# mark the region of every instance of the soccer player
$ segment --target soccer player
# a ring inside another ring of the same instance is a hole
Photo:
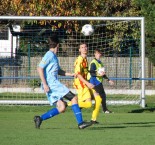
[[[100,49],[96,49],[94,53],[95,57],[91,62],[89,68],[90,75],[89,82],[95,86],[94,89],[101,97],[102,99],[102,109],[104,113],[111,113],[111,111],[107,109],[106,102],[106,94],[104,90],[103,84],[102,83],[104,78],[108,80],[109,84],[112,85],[114,84],[114,82],[108,78],[105,72],[104,71],[101,75],[97,73],[97,70],[102,67],[104,66],[100,59],[101,59],[102,53]]]
[[[57,52],[59,47],[59,41],[56,35],[52,35],[48,40],[49,46],[49,51],[47,52],[46,53],[42,59],[38,67],[38,70],[40,78],[42,82],[42,86],[47,96],[47,98],[51,106],[55,105],[57,107],[52,108],[52,109],[45,113],[40,116],[35,116],[34,118],[35,126],[36,128],[40,128],[41,123],[46,120],[60,114],[61,113],[65,112],[66,106],[66,104],[63,99],[65,98],[66,99],[72,102],[72,110],[74,113],[76,120],[78,124],[79,129],[83,129],[91,125],[91,123],[83,121],[82,114],[77,102],[77,97],[64,85],[58,80],[58,75],[69,76],[74,76],[74,74],[68,73],[61,69],[59,65],[58,59],[56,55]]]
[[[87,79],[88,70],[87,53],[88,49],[86,44],[85,43],[81,43],[79,47],[79,50],[80,54],[76,59],[74,65],[74,72],[76,75],[75,79],[74,77],[74,82],[73,84],[77,92],[78,96],[78,103],[80,108],[90,108],[92,105],[91,95],[91,91],[93,91],[94,85],[88,82]],[[96,121],[99,111],[101,103],[101,98],[97,93],[93,93],[95,94],[94,99],[95,97],[95,107],[92,114],[91,123],[93,124],[97,124],[98,122]]]

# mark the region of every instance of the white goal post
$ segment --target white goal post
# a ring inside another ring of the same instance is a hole
[[[141,90],[140,97],[140,101],[139,103],[144,109],[145,105],[145,26],[144,17],[84,17],[80,16],[76,17],[60,17],[54,16],[56,17],[38,16],[0,16],[0,20],[2,21],[7,20],[12,20],[16,21],[29,20],[27,21],[34,20],[43,20],[48,21],[52,20],[59,21],[87,21],[85,22],[92,21],[113,21],[111,22],[119,21],[123,21],[127,22],[134,21],[138,21],[140,24],[139,32],[140,34],[140,44],[138,44],[140,49],[139,58],[141,59],[140,66],[140,74],[139,79],[141,83],[140,90]],[[7,76],[3,75],[5,76],[0,76],[2,81],[4,80],[15,79],[28,79],[31,77],[30,76],[18,77],[10,78],[13,76]],[[15,102],[15,100],[12,101],[8,99],[6,100],[2,96],[2,98],[0,101],[1,104],[8,104],[6,103],[11,104],[11,102]],[[29,54],[31,50],[30,46],[27,43],[27,46],[28,50],[29,50],[27,55],[29,55]],[[17,100],[17,105],[19,101],[21,105],[22,103],[22,100]],[[107,41],[109,41],[108,39],[113,39],[108,36],[107,35]],[[28,64],[31,63],[30,58],[29,56],[28,63]],[[125,78],[121,77],[120,80],[122,80]],[[80,39],[84,38],[82,37],[84,36],[80,36]],[[30,66],[28,66],[29,71],[30,70]],[[112,80],[113,77],[114,76],[110,76]],[[113,80],[118,80],[119,80],[119,78],[117,79],[117,78]],[[0,91],[0,94],[4,92],[2,91]],[[32,101],[30,100],[31,103],[29,104],[32,104],[33,100]],[[104,35],[103,38],[104,39],[106,39]],[[129,80],[132,80],[132,78],[129,78]],[[27,101],[25,100],[23,100],[23,102],[25,102]],[[135,61],[133,60],[129,59],[131,60],[129,61]],[[40,105],[40,101],[39,99],[39,103]],[[112,32],[111,34],[108,35],[112,35]],[[29,103],[28,99],[27,102]],[[112,36],[113,38],[115,37],[113,36]],[[2,89],[0,89],[0,90],[4,90]],[[38,101],[37,99],[36,103]],[[45,104],[48,102],[44,101],[46,102]],[[131,26],[132,28],[132,23]],[[103,34],[106,35],[105,33]],[[0,46],[1,48],[1,43]],[[109,51],[109,53],[108,56],[110,53]],[[74,62],[69,62],[72,63]],[[29,78],[25,78],[28,77],[29,77]],[[89,39],[91,39],[90,37]],[[102,42],[101,44],[103,44]],[[1,86],[1,82],[0,84]],[[131,69],[132,71],[132,68]],[[31,93],[30,94],[31,96]],[[35,103],[35,100],[34,101]],[[24,104],[26,103],[23,103]]]

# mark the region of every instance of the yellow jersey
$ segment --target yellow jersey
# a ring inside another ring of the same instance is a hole
[[[88,64],[87,59],[82,57],[83,56],[78,56],[75,61],[74,66],[74,73],[76,74],[80,74],[83,78],[87,80],[88,68]],[[73,86],[77,89],[81,88],[85,88],[86,86],[84,83],[77,78],[75,78],[74,81]]]

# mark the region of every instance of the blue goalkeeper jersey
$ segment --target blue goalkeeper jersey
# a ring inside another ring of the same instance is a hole
[[[41,61],[39,65],[40,68],[43,68],[44,72],[44,76],[46,80],[48,87],[49,85],[50,91],[46,94],[51,105],[62,98],[63,97],[69,92],[69,89],[58,80],[58,71],[60,68],[58,59],[56,55],[52,51],[48,51],[44,56]]]

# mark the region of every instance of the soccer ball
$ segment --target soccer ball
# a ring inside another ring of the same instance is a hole
[[[98,74],[102,75],[103,72],[105,72],[105,68],[103,67],[102,67],[98,69],[97,72]]]
[[[94,29],[92,25],[90,24],[86,24],[82,27],[82,31],[81,32],[85,35],[83,36],[88,36],[94,33]]]

